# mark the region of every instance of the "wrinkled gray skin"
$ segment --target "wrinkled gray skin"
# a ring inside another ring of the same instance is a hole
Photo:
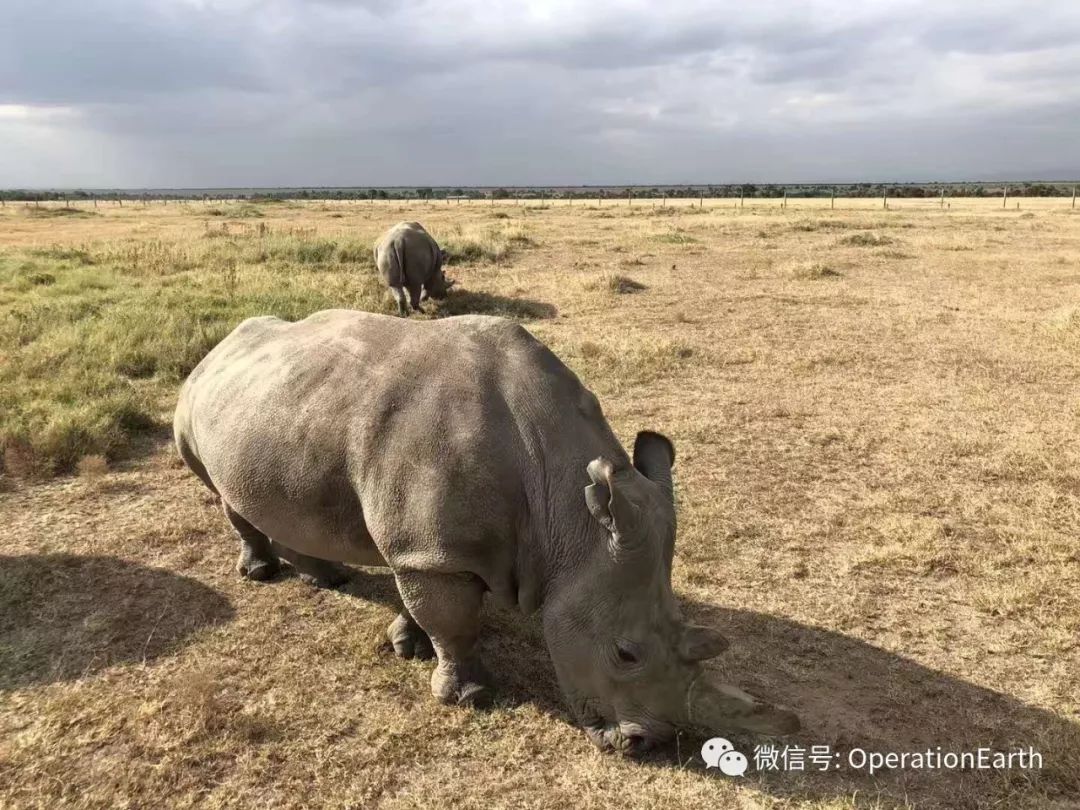
[[[374,260],[379,272],[385,283],[389,286],[398,306],[399,314],[405,318],[409,313],[406,307],[406,290],[413,311],[422,312],[421,302],[429,297],[443,300],[454,282],[446,279],[443,268],[447,255],[418,222],[400,222],[387,231],[374,247]]]
[[[564,694],[589,736],[599,747],[637,754],[681,727],[787,733],[799,727],[796,717],[711,678],[699,663],[725,650],[728,642],[715,631],[684,622],[670,584],[676,525],[671,482],[672,444],[656,432],[639,433],[632,462],[613,434],[596,399],[551,352],[517,324],[491,317],[467,316],[419,322],[359,312],[331,309],[294,324],[266,316],[245,321],[198,365],[182,388],[174,423],[176,443],[185,462],[223,501],[225,514],[242,540],[238,570],[250,579],[263,580],[276,571],[280,554],[314,582],[329,585],[342,578],[340,563],[390,566],[406,608],[387,630],[394,649],[404,657],[437,655],[432,691],[442,702],[480,704],[490,699],[489,677],[475,651],[484,593],[528,613],[541,610],[546,641]]]

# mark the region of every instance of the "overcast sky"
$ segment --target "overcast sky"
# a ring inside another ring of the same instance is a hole
[[[520,3],[480,0],[0,0],[0,187],[704,183],[1080,177],[1080,0],[996,2],[835,0],[830,1],[596,0]]]

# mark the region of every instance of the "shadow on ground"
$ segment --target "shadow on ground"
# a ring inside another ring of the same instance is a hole
[[[234,611],[225,596],[193,579],[110,556],[46,555],[0,556],[0,690],[78,679],[116,664],[151,661],[176,649],[197,629],[231,619]]]
[[[769,701],[795,709],[804,724],[801,732],[779,740],[715,728],[751,760],[744,783],[774,798],[876,808],[1080,807],[1080,725],[1076,722],[843,634],[770,615],[684,600],[687,619],[719,628],[733,641],[730,649],[708,665],[712,675]],[[0,687],[60,679],[120,661],[149,659],[167,652],[199,626],[229,618],[233,611],[219,594],[192,580],[111,558],[48,557],[0,558]],[[538,619],[488,604],[480,643],[481,655],[495,679],[497,707],[530,704],[562,722],[572,723],[557,685]],[[855,748],[887,754],[939,749],[946,752],[1037,750],[1044,756],[1042,770],[884,770],[874,775],[848,767],[846,757]],[[807,758],[804,771],[755,772],[753,751],[758,746],[827,746],[838,762],[822,773]],[[648,755],[642,767],[696,771],[703,779],[730,779],[715,769],[706,770],[699,753],[705,737],[682,733],[677,741]],[[349,580],[335,590],[398,611],[401,603],[392,574],[379,569],[351,569]],[[414,665],[430,669],[434,663],[416,661]]]
[[[849,636],[770,615],[689,602],[685,611],[694,621],[718,627],[732,640],[732,646],[716,663],[717,674],[760,697],[795,708],[803,723],[802,732],[780,741],[735,733],[726,735],[750,758],[756,745],[828,746],[841,768],[818,773],[810,764],[802,774],[781,771],[752,775],[761,790],[778,796],[827,799],[858,794],[871,799],[891,799],[887,806],[917,799],[916,805],[967,808],[995,806],[1044,806],[1049,799],[1080,800],[1080,725],[1004,694],[979,686]],[[985,747],[1006,752],[1031,747],[1043,754],[1043,770],[893,770],[872,777],[848,766],[847,754],[857,747],[869,752],[919,752],[940,747],[942,751],[965,752]],[[701,738],[682,750],[700,751]],[[704,767],[696,752],[690,767]],[[727,778],[710,769],[709,777]]]
[[[859,799],[854,805],[907,806],[978,808],[993,806],[1042,806],[1059,799],[1066,807],[1080,799],[1080,724],[1061,717],[843,634],[764,614],[686,602],[687,617],[722,629],[732,640],[731,648],[708,666],[716,676],[768,700],[794,708],[802,719],[804,730],[785,739],[773,739],[716,729],[751,759],[756,745],[829,746],[845,767],[818,773],[809,763],[803,772],[748,773],[755,788],[776,797],[806,800]],[[563,722],[572,722],[559,691],[537,619],[488,606],[480,644],[483,657],[496,679],[497,705],[512,706],[530,703]],[[939,747],[944,751],[975,751],[982,746],[1004,751],[1033,748],[1044,756],[1042,771],[894,770],[872,776],[846,766],[846,754],[856,748],[882,753],[923,751]],[[715,769],[706,770],[698,752],[705,738],[682,734],[677,743],[649,755],[645,766],[698,770],[703,778],[728,779]],[[356,572],[341,591],[398,608],[400,603],[391,574]]]
[[[564,705],[546,649],[537,617],[524,617],[510,610],[498,608],[488,603],[483,613],[484,627],[479,643],[481,655],[495,679],[497,706],[511,707],[529,703],[570,723],[571,718]],[[393,576],[387,572],[352,569],[349,581],[336,590],[354,597],[384,605],[400,612],[402,605]],[[390,656],[392,651],[388,643],[383,649]],[[428,662],[423,666],[434,666]]]
[[[525,298],[509,297],[484,292],[459,289],[454,289],[448,297],[438,303],[435,317],[443,317],[466,314],[478,314],[491,315],[520,320],[531,320],[550,319],[556,317],[558,311],[553,305]]]

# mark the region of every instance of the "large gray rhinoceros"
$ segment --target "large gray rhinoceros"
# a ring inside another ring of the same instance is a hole
[[[398,306],[399,314],[407,317],[405,289],[409,294],[409,301],[413,310],[421,312],[421,301],[428,297],[444,299],[454,282],[446,279],[443,268],[446,260],[446,254],[419,222],[401,222],[389,229],[374,246],[374,261],[383,281],[389,286]]]
[[[632,462],[613,433],[596,398],[556,356],[522,327],[502,319],[473,315],[421,322],[346,310],[329,310],[293,324],[264,316],[244,321],[199,364],[182,387],[174,422],[176,444],[188,467],[223,499],[224,513],[242,540],[238,570],[250,579],[264,579],[278,568],[278,553],[313,580],[332,583],[342,562],[391,568],[405,608],[387,630],[395,651],[404,657],[437,655],[431,690],[443,702],[477,704],[491,699],[488,677],[476,649],[484,593],[527,614],[542,610],[544,635],[563,692],[590,738],[602,748],[638,754],[680,727],[786,733],[799,728],[796,716],[713,680],[700,664],[727,648],[721,634],[684,622],[670,584],[676,523],[672,489],[673,445],[657,432],[638,433]]]

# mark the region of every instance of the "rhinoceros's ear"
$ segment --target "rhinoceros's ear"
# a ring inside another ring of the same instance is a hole
[[[585,498],[589,509],[594,518],[610,532],[624,540],[632,536],[636,518],[637,510],[621,490],[627,482],[620,483],[612,463],[605,458],[600,457],[591,461],[586,469],[593,484],[585,488]]]
[[[636,469],[649,479],[659,485],[673,500],[673,490],[671,470],[675,460],[674,444],[664,435],[650,431],[640,431],[636,437],[633,456],[633,463]]]

